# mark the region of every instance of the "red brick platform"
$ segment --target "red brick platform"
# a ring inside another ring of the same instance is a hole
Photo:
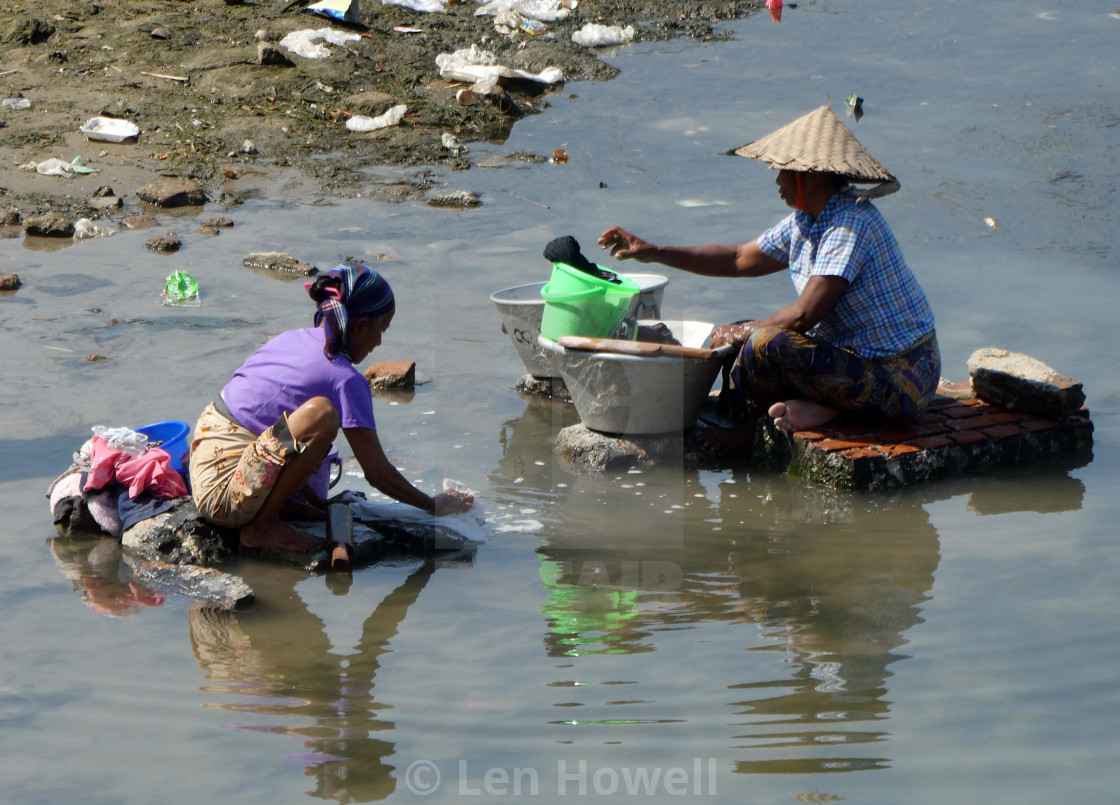
[[[1076,416],[1049,418],[1008,410],[975,398],[968,382],[942,386],[929,408],[914,423],[899,427],[872,427],[865,423],[839,419],[818,429],[785,434],[766,422],[759,425],[751,464],[767,466],[803,476],[807,480],[840,489],[871,489],[903,486],[945,476],[962,474],[1008,464],[1030,461],[1091,448],[1093,425],[1085,408]]]

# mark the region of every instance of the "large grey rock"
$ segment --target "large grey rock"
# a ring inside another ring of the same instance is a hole
[[[548,398],[553,398],[566,402],[570,402],[570,395],[561,377],[537,378],[530,374],[526,374],[519,379],[515,385],[515,390],[527,394]]]
[[[143,201],[159,207],[165,207],[200,206],[205,204],[207,199],[206,195],[196,182],[174,178],[161,178],[148,183],[136,191],[136,196]]]
[[[255,601],[254,591],[241,577],[212,568],[147,560],[126,556],[125,563],[132,575],[146,588],[165,594],[182,595],[223,610],[232,610],[246,607]]]
[[[146,242],[146,248],[152,251],[163,253],[169,253],[178,251],[182,245],[181,241],[175,234],[170,234],[166,236],[160,236],[149,238]]]
[[[211,566],[221,563],[236,552],[238,543],[237,531],[222,529],[209,523],[199,515],[192,499],[188,496],[174,500],[175,506],[170,511],[142,520],[122,534],[122,544],[125,549],[144,559],[153,561]]]
[[[281,275],[300,276],[309,276],[316,273],[315,267],[310,264],[300,260],[286,252],[271,251],[250,253],[243,258],[243,266],[256,270],[265,271]]]
[[[1032,413],[1044,416],[1066,416],[1078,413],[1086,401],[1082,385],[1071,378],[1060,374],[1045,364],[1027,355],[990,347],[976,350],[968,360],[971,385],[977,398],[1013,411]]]
[[[3,41],[13,45],[35,45],[45,43],[56,31],[55,26],[40,19],[23,17],[22,19],[15,19],[9,24],[3,34]]]
[[[257,59],[259,64],[263,66],[294,67],[294,62],[277,46],[265,41],[262,41],[257,43]]]
[[[684,442],[682,434],[615,436],[594,431],[580,423],[562,429],[558,432],[554,448],[556,455],[564,462],[576,468],[597,471],[643,467],[668,461],[680,461],[684,454]]]
[[[28,236],[72,238],[75,231],[75,224],[69,217],[59,212],[49,212],[26,219],[24,223],[24,231]]]
[[[467,190],[457,190],[446,192],[438,193],[428,198],[427,202],[429,206],[462,209],[478,207],[482,205],[481,197],[477,193]]]

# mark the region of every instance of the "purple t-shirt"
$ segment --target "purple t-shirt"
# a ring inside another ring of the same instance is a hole
[[[336,355],[328,359],[324,354],[325,333],[318,327],[284,332],[253,353],[235,373],[223,390],[223,396],[232,414],[246,428],[259,435],[278,420],[283,412],[290,414],[309,399],[320,396],[329,399],[339,413],[341,428],[376,428],[369,382],[345,357]]]

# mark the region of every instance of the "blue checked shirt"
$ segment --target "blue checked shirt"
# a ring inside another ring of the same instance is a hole
[[[796,211],[757,239],[762,252],[788,265],[796,290],[800,295],[813,275],[842,276],[849,284],[830,313],[808,333],[811,337],[850,349],[867,359],[899,355],[934,333],[934,316],[923,291],[905,261],[897,241],[877,208],[868,201],[859,202],[850,187],[833,196],[816,219],[804,212]]]

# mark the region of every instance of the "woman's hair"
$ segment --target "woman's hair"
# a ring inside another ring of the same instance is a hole
[[[387,281],[377,272],[360,263],[348,261],[331,271],[321,274],[314,281],[304,284],[310,298],[316,303],[315,326],[323,328],[326,335],[324,351],[327,356],[339,354],[349,358],[349,346],[348,341],[351,320],[378,317],[388,313],[395,308],[395,298]]]
[[[311,299],[317,304],[326,301],[339,292],[342,284],[341,279],[331,273],[322,273],[317,276],[314,281],[306,284],[307,291]]]

